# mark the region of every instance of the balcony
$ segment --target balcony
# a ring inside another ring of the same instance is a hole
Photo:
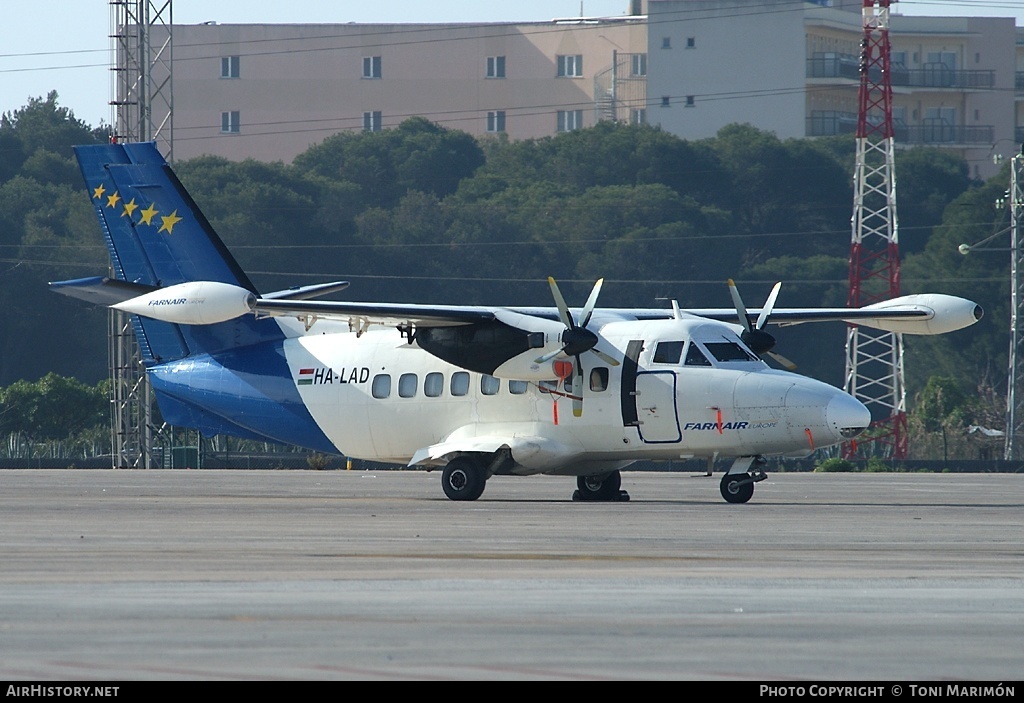
[[[991,145],[994,140],[994,126],[988,125],[953,125],[938,121],[931,122],[926,119],[924,124],[909,126],[905,125],[896,127],[895,142],[906,145],[920,145],[931,146],[954,145]]]
[[[926,119],[922,124],[908,125],[898,120],[894,124],[895,142],[900,145],[917,146],[945,146],[984,145],[991,144],[994,140],[994,125],[954,125],[941,120]],[[856,134],[858,118],[856,113],[833,111],[812,111],[807,121],[807,136],[830,136],[842,134]]]
[[[807,120],[807,136],[832,136],[842,134],[854,134],[857,128],[858,118],[856,113],[833,111],[812,111],[810,116]]]
[[[991,70],[954,70],[942,63],[929,63],[918,69],[909,69],[901,64],[892,64],[891,69],[891,82],[894,87],[925,88],[935,88],[955,90],[990,90],[995,88],[995,72]],[[814,57],[807,59],[807,78],[841,78],[856,81],[860,80],[860,63],[858,57],[842,54],[834,54]],[[881,80],[881,69],[874,68],[871,72],[871,79],[876,82]],[[1020,74],[1017,76],[1018,89],[1022,89]]]

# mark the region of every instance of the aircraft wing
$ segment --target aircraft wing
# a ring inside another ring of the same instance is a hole
[[[259,298],[254,309],[255,313],[271,316],[314,316],[318,318],[339,320],[360,319],[375,324],[394,326],[411,323],[422,327],[461,325],[493,320],[496,308],[473,306],[456,306],[323,301],[275,299]]]
[[[929,335],[941,334],[965,328],[980,320],[984,314],[982,308],[974,302],[958,297],[941,294],[914,294],[876,303],[859,308],[780,308],[771,310],[767,322],[780,326],[786,326],[815,322],[845,322],[898,333]],[[683,311],[693,315],[730,323],[739,323],[739,317],[735,309],[700,309]],[[762,310],[749,310],[748,315],[756,318]]]
[[[961,329],[979,321],[984,313],[978,304],[962,298],[940,294],[912,294],[858,308],[789,308],[748,310],[740,304],[732,308],[684,309],[594,309],[600,281],[584,309],[570,313],[559,292],[556,296],[557,308],[438,305],[310,300],[314,297],[345,288],[344,281],[285,290],[259,297],[248,288],[212,281],[192,281],[161,288],[99,277],[51,283],[55,291],[98,304],[112,305],[128,312],[184,324],[212,324],[254,311],[258,316],[295,316],[309,324],[320,319],[345,321],[362,329],[371,325],[425,328],[499,322],[529,333],[542,331],[559,332],[563,327],[573,327],[571,320],[589,320],[592,313],[599,326],[610,321],[668,319],[677,315],[736,324],[741,322],[740,309],[747,315],[746,327],[752,318],[758,319],[758,329],[767,323],[783,326],[814,322],[845,322],[898,333],[933,335]]]
[[[767,322],[781,326],[815,322],[846,322],[894,332],[912,334],[940,334],[967,327],[981,319],[983,311],[976,303],[962,298],[940,294],[909,295],[859,308],[778,308],[771,310]],[[389,326],[397,326],[411,323],[421,327],[464,325],[493,320],[501,317],[501,310],[531,317],[555,321],[559,320],[559,310],[552,308],[424,305],[275,299],[259,298],[254,309],[258,315],[313,316],[320,319],[357,320]],[[671,319],[675,313],[670,309],[600,309],[594,311],[596,317],[608,320],[638,320]],[[734,324],[739,323],[739,316],[735,308],[680,309],[680,315],[698,317]],[[750,316],[756,317],[762,312],[759,308],[746,311]]]

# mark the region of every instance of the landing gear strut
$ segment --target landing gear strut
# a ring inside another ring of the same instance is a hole
[[[461,456],[450,461],[442,472],[442,486],[445,494],[451,501],[472,501],[480,497],[486,485],[486,476],[484,467],[470,456]]]
[[[768,478],[762,468],[767,462],[761,457],[739,457],[722,479],[720,486],[721,494],[726,501],[732,503],[747,503],[753,495],[754,484]]]
[[[621,489],[621,475],[619,471],[614,471],[607,474],[591,476],[581,476],[576,479],[578,488],[573,494],[573,501],[629,501],[629,494]]]

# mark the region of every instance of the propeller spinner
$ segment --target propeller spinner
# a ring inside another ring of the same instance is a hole
[[[592,316],[603,282],[603,278],[597,281],[580,315],[580,323],[576,323],[553,277],[549,277],[548,281],[556,304],[560,319],[566,328],[561,335],[562,348],[536,358],[536,364],[544,363],[561,354],[573,357],[575,361],[573,380],[573,414],[577,417],[582,416],[583,398],[583,370],[580,356],[589,350],[610,366],[618,366],[619,362],[609,355],[596,348],[598,336],[587,328]]]

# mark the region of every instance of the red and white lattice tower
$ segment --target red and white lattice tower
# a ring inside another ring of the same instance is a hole
[[[900,271],[894,164],[894,138],[890,68],[889,13],[890,0],[863,0],[863,37],[861,45],[857,146],[848,305],[856,307],[898,297],[900,293]],[[907,456],[907,434],[902,335],[852,325],[847,329],[845,390],[864,403],[872,413],[872,427],[859,441],[860,450],[900,460]],[[851,457],[858,453],[858,444],[844,444],[844,455]]]

